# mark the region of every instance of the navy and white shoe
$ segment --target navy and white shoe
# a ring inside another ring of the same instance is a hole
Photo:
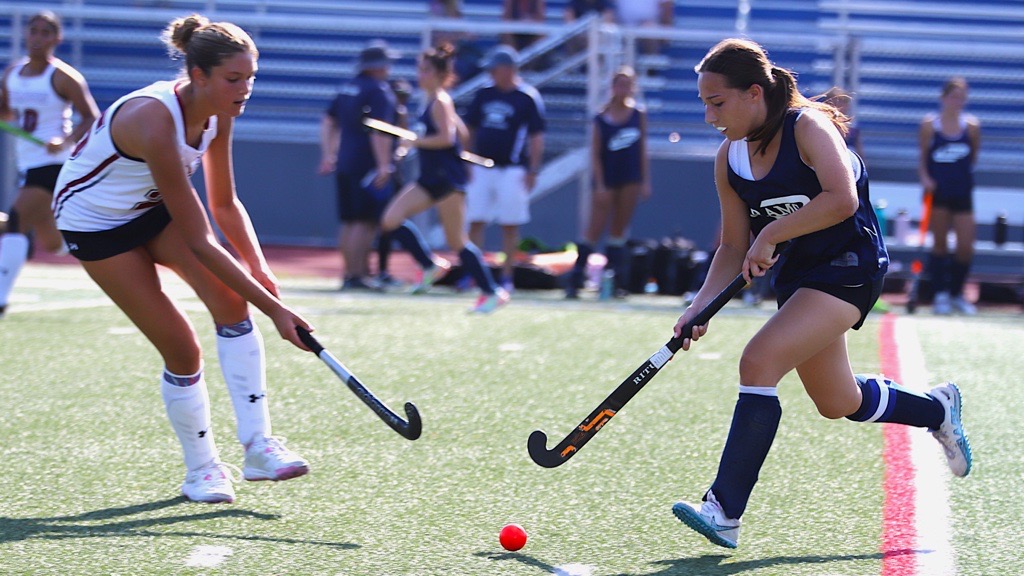
[[[968,475],[972,466],[972,453],[970,443],[962,424],[961,417],[962,395],[956,383],[948,382],[929,390],[928,395],[938,400],[943,406],[945,410],[945,417],[943,422],[937,430],[930,430],[933,437],[940,443],[946,456],[948,464],[953,474],[959,477],[964,477]]]
[[[685,502],[679,502],[673,505],[672,510],[675,516],[689,527],[707,538],[712,543],[727,548],[733,549],[737,548],[740,525],[740,520],[728,518],[712,492],[708,491],[705,501],[698,505]]]

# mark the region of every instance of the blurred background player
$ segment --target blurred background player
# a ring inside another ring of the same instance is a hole
[[[362,122],[365,116],[394,124],[396,113],[396,98],[388,82],[391,63],[398,55],[382,40],[374,40],[359,53],[357,75],[342,85],[322,120],[320,133],[321,153],[320,174],[335,173],[338,202],[338,217],[341,223],[339,245],[344,267],[343,290],[375,290],[380,287],[370,277],[368,258],[376,235],[381,212],[393,193],[393,138],[365,127]]]
[[[249,302],[271,317],[281,337],[304,349],[295,328],[310,326],[279,300],[277,281],[268,266],[248,216],[235,191],[231,147],[234,118],[242,114],[252,90],[259,54],[250,37],[235,25],[194,15],[170,22],[163,37],[172,53],[184,55],[186,76],[173,81],[157,82],[120,98],[106,110],[60,172],[53,206],[57,224],[72,254],[80,260],[86,272],[154,345],[165,363],[160,385],[168,417],[181,443],[187,472],[181,490],[188,499],[205,502],[233,502],[232,470],[220,460],[212,432],[210,408],[199,341],[188,316],[164,292],[157,271],[158,264],[172,270],[190,285],[210,312],[215,326],[219,362],[237,418],[237,437],[245,449],[244,479],[249,480],[284,480],[308,473],[308,463],[271,435],[263,337],[250,316]],[[209,212],[238,256],[238,261],[217,241],[202,202],[188,180],[202,162]]]
[[[493,81],[476,92],[464,116],[469,132],[469,147],[472,152],[494,160],[494,168],[474,168],[467,192],[467,215],[470,222],[470,239],[478,246],[484,246],[485,226],[495,221],[501,228],[504,254],[502,285],[509,292],[513,287],[513,273],[519,240],[519,227],[529,222],[529,195],[533,188],[543,159],[545,122],[543,101],[538,91],[523,81],[518,74],[518,53],[509,46],[498,45],[484,62]]]
[[[705,107],[705,120],[726,137],[715,157],[715,181],[722,213],[721,246],[716,250],[706,281],[673,330],[684,339],[683,349],[705,334],[708,326],[695,326],[690,334],[681,334],[682,328],[740,272],[747,280],[775,268],[774,282],[779,309],[748,342],[739,361],[739,395],[715,480],[698,503],[677,502],[672,511],[685,524],[721,547],[737,547],[741,519],[783,415],[777,388],[780,380],[794,369],[820,415],[830,419],[846,418],[858,422],[889,422],[928,429],[943,448],[952,473],[963,478],[971,471],[971,449],[960,421],[961,393],[954,383],[937,386],[926,395],[910,391],[881,376],[853,374],[845,334],[861,327],[880,294],[889,259],[868,194],[867,172],[861,160],[841,140],[846,118],[828,103],[810,101],[800,93],[793,73],[772,63],[760,46],[747,40],[727,39],[714,46],[697,66],[699,96]]]
[[[605,270],[615,272],[616,294],[625,294],[626,235],[636,206],[639,201],[650,197],[649,160],[646,149],[647,137],[646,111],[637,104],[634,96],[636,76],[632,68],[623,67],[612,76],[610,99],[593,119],[593,136],[591,146],[591,160],[593,183],[589,224],[578,246],[578,256],[571,272],[566,294],[568,298],[576,298],[583,283],[587,261],[601,235],[608,229],[608,238],[605,251],[607,262]]]
[[[934,290],[934,313],[947,314],[954,310],[967,315],[976,313],[975,306],[964,297],[963,290],[973,257],[976,228],[973,206],[974,168],[980,148],[980,121],[974,116],[964,112],[968,94],[968,84],[964,78],[951,78],[942,87],[939,112],[927,114],[920,124],[919,135],[920,158],[919,177],[926,194],[932,193],[931,231],[933,243],[927,270]],[[951,228],[957,237],[955,253],[951,258],[947,236]]]
[[[465,230],[465,187],[467,175],[465,163],[461,158],[460,121],[446,88],[453,78],[453,48],[449,43],[425,51],[418,58],[417,73],[418,84],[424,95],[423,109],[417,120],[423,129],[417,131],[421,136],[410,144],[418,150],[420,174],[416,182],[408,183],[388,206],[383,216],[382,227],[410,252],[424,271],[424,277],[414,291],[424,291],[447,270],[448,264],[435,258],[417,230],[408,219],[432,206],[436,207],[449,247],[458,254],[463,267],[480,287],[482,293],[472,311],[488,314],[509,301],[509,294],[495,283],[479,249],[469,239]]]
[[[28,19],[25,37],[26,56],[5,70],[0,87],[0,120],[13,123],[46,143],[44,147],[22,139],[16,140],[16,153],[20,184],[18,193],[11,207],[5,233],[0,230],[0,318],[4,314],[13,285],[29,254],[31,233],[43,249],[56,253],[62,249],[63,243],[54,223],[50,205],[58,174],[71,149],[88,130],[99,112],[85,80],[78,71],[53,55],[62,38],[62,24],[53,12],[41,11]],[[72,128],[72,109],[79,115],[79,123]]]

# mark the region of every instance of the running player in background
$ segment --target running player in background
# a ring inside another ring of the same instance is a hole
[[[589,224],[578,246],[578,257],[571,272],[566,294],[568,298],[576,298],[583,283],[587,260],[607,227],[608,235],[605,252],[607,259],[606,270],[614,271],[617,295],[625,294],[626,235],[637,203],[650,197],[649,162],[646,149],[647,131],[646,111],[634,101],[636,75],[631,67],[623,67],[612,76],[610,99],[594,118],[591,157],[593,189]]]
[[[381,212],[393,193],[393,138],[367,129],[361,122],[367,117],[391,123],[395,121],[396,105],[395,96],[387,81],[391,63],[398,55],[383,41],[374,39],[359,54],[357,76],[342,85],[323,117],[320,134],[321,152],[320,174],[335,173],[338,202],[338,217],[340,221],[339,244],[345,268],[342,290],[375,290],[380,287],[369,278],[368,258],[377,232]]]
[[[63,243],[54,223],[50,206],[58,173],[76,142],[86,133],[99,112],[84,78],[78,71],[53,55],[62,38],[62,25],[58,17],[50,11],[43,11],[29,17],[25,37],[27,56],[6,69],[0,84],[0,120],[11,122],[46,143],[44,147],[20,138],[15,142],[20,187],[11,209],[5,233],[0,234],[0,318],[4,314],[13,285],[29,254],[31,233],[44,250],[56,253],[62,249]],[[72,109],[79,114],[79,123],[72,128]]]
[[[888,257],[868,195],[866,170],[861,159],[842,140],[846,118],[828,104],[810,101],[801,94],[791,72],[772,64],[760,46],[747,40],[727,39],[714,46],[697,66],[699,96],[705,106],[705,120],[726,137],[716,156],[715,177],[722,214],[721,246],[716,251],[704,285],[674,327],[675,335],[684,337],[683,350],[707,332],[707,325],[694,327],[691,334],[681,334],[682,327],[740,272],[749,280],[775,268],[774,285],[780,308],[747,344],[739,363],[739,396],[715,481],[698,504],[678,502],[672,510],[681,521],[721,547],[736,548],[742,516],[778,427],[782,412],[776,385],[794,368],[822,417],[863,422],[890,422],[929,429],[944,449],[953,474],[963,477],[971,470],[971,450],[960,420],[961,394],[953,382],[935,387],[926,395],[910,391],[881,376],[853,374],[847,350],[846,333],[861,326],[880,293]]]
[[[453,50],[450,44],[443,44],[437,48],[426,49],[418,59],[417,74],[419,87],[424,93],[423,109],[418,119],[423,128],[418,139],[410,144],[419,150],[420,176],[416,182],[407,184],[386,208],[381,225],[412,254],[424,271],[424,277],[414,291],[424,291],[447,270],[448,263],[435,257],[409,218],[435,205],[450,249],[458,253],[462,265],[483,291],[472,311],[487,314],[508,302],[509,294],[496,284],[478,248],[469,239],[465,231],[465,188],[467,177],[465,162],[461,160],[460,121],[451,98],[446,89],[453,79]]]
[[[181,443],[187,471],[181,492],[192,501],[231,502],[235,498],[230,467],[221,461],[213,437],[202,353],[194,328],[183,311],[162,290],[156,264],[164,265],[187,282],[207,307],[215,325],[218,356],[237,419],[237,436],[245,450],[244,478],[248,480],[282,480],[306,474],[309,464],[271,435],[263,339],[249,312],[248,301],[270,317],[281,336],[304,350],[295,329],[309,324],[279,300],[277,281],[268,266],[244,207],[236,196],[231,153],[233,122],[243,111],[252,90],[258,52],[250,37],[235,25],[194,15],[172,21],[164,32],[164,40],[173,53],[184,55],[186,76],[174,81],[158,82],[119,98],[104,112],[61,170],[53,205],[56,221],[72,255],[78,258],[89,275],[155,346],[165,362],[160,385],[169,420]],[[209,211],[242,262],[237,261],[218,243],[202,204],[189,179],[202,161]]]
[[[964,78],[951,78],[942,87],[939,112],[928,114],[921,122],[919,132],[920,159],[919,174],[922,187],[933,195],[930,227],[934,239],[928,266],[929,274],[935,294],[933,306],[935,314],[949,314],[953,309],[969,316],[976,313],[975,306],[964,297],[963,290],[973,257],[976,228],[973,207],[973,170],[980,148],[980,123],[976,117],[964,112],[968,94],[968,84]],[[954,256],[949,255],[948,234],[951,228],[956,233],[956,247]]]
[[[464,116],[469,131],[470,151],[494,160],[494,168],[474,169],[467,191],[467,213],[470,223],[470,237],[477,246],[484,246],[485,225],[494,222],[501,226],[503,250],[505,254],[502,283],[507,291],[513,288],[513,272],[519,241],[519,227],[529,222],[529,194],[534,189],[543,158],[545,121],[543,101],[536,89],[522,81],[518,74],[518,53],[510,47],[498,45],[485,61],[485,67],[489,70],[493,83],[478,90]]]

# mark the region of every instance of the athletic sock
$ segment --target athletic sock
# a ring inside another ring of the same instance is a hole
[[[466,269],[483,292],[489,295],[496,292],[497,287],[490,270],[484,262],[483,257],[478,248],[471,242],[467,242],[463,248],[459,253],[460,261],[464,269]]]
[[[582,241],[577,244],[578,255],[576,260],[570,273],[570,287],[578,289],[583,287],[585,277],[587,261],[594,250],[592,245]]]
[[[384,276],[388,274],[390,256],[392,248],[392,233],[379,233],[377,241],[378,271],[378,275]]]
[[[390,232],[390,235],[401,244],[404,249],[409,252],[423,269],[429,269],[433,264],[432,253],[426,241],[415,224],[406,219],[398,228]]]
[[[5,306],[8,302],[9,295],[18,276],[28,257],[29,249],[29,240],[26,235],[19,233],[7,233],[0,236],[0,306]]]
[[[616,287],[623,288],[627,286],[625,269],[626,261],[626,246],[626,238],[608,238],[605,250],[607,261],[606,269],[614,271],[616,280],[615,283]]]
[[[948,255],[941,255],[931,254],[929,258],[927,270],[933,293],[948,292],[950,288],[950,281],[949,277],[951,260]]]
[[[759,472],[771,447],[781,419],[782,411],[776,388],[754,387],[741,386],[730,429],[720,462],[716,478],[711,488],[728,518],[736,519],[741,518],[758,477]]]
[[[952,258],[949,265],[950,269],[950,282],[949,291],[953,297],[962,296],[963,290],[970,267],[970,263],[964,263]]]
[[[880,375],[857,374],[855,377],[862,393],[862,403],[858,410],[845,418],[859,422],[887,422],[938,430],[945,418],[945,409],[938,400],[928,395],[911,391]]]
[[[207,389],[202,370],[192,375],[178,375],[171,373],[165,369],[161,379],[161,391],[168,417],[182,447],[185,466],[189,470],[194,470],[219,457],[212,432],[210,407]]]
[[[249,318],[237,324],[229,325],[218,325],[216,341],[221,368],[235,412],[237,424],[237,436],[242,445],[247,446],[256,439],[271,436],[271,425],[268,405],[265,372],[265,354],[263,338],[257,326]]]

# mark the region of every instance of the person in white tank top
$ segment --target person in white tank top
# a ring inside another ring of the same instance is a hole
[[[248,480],[283,480],[307,474],[310,465],[271,434],[263,339],[249,312],[249,302],[269,316],[282,337],[305,351],[296,329],[311,329],[309,323],[281,302],[276,279],[265,259],[247,213],[236,195],[231,154],[233,119],[241,114],[251,93],[259,54],[251,38],[237,26],[194,15],[172,21],[165,31],[164,42],[185,60],[185,75],[176,81],[158,82],[117,100],[99,117],[60,172],[53,204],[57,222],[72,255],[79,259],[90,276],[156,347],[165,363],[159,380],[167,414],[180,442],[187,471],[181,491],[190,501],[231,502],[235,497],[231,467],[220,460],[211,427],[211,413],[203,370],[203,355],[191,321],[163,290],[157,272],[158,263],[178,274],[193,288],[209,311],[215,325],[219,364],[236,414],[238,439],[245,449],[243,476]],[[218,241],[206,210],[189,179],[202,162],[209,212],[237,255],[237,260]]]
[[[4,314],[13,285],[29,254],[30,244],[29,235],[34,234],[37,245],[50,252],[57,252],[64,247],[49,207],[57,175],[70,150],[88,129],[99,111],[83,77],[78,71],[55,57],[53,53],[62,40],[60,19],[52,12],[42,11],[28,18],[25,36],[26,56],[7,68],[0,79],[0,119],[28,133],[46,144],[40,145],[25,138],[14,140],[19,176],[19,190],[11,206],[7,229],[0,236],[0,318]],[[72,110],[77,111],[79,118],[77,125],[72,126]]]

